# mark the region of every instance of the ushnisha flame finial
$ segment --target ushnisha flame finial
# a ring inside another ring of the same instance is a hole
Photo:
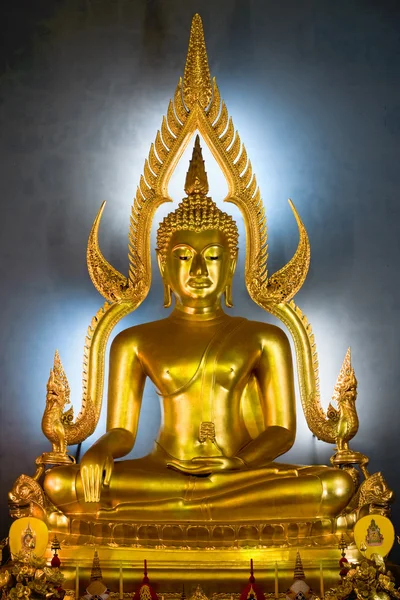
[[[190,110],[197,101],[202,108],[206,108],[210,103],[212,96],[212,88],[202,22],[201,18],[199,14],[195,14],[192,20],[189,42],[188,52],[185,66],[183,82],[183,94],[186,107]]]
[[[185,191],[188,196],[195,194],[206,196],[209,190],[208,180],[201,148],[199,135],[197,135],[195,141],[193,151],[185,181]]]
[[[157,230],[157,248],[161,262],[166,260],[169,242],[173,233],[179,229],[201,231],[215,229],[224,232],[228,242],[231,257],[236,259],[238,248],[238,228],[231,216],[220,210],[214,201],[208,195],[208,182],[201,150],[200,139],[197,134],[185,182],[185,191],[187,195],[178,206],[176,210],[165,217]]]

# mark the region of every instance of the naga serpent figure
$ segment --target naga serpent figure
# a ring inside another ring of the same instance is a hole
[[[157,257],[164,284],[164,306],[170,306],[174,296],[175,305],[171,315],[164,319],[131,327],[116,336],[111,346],[108,398],[107,432],[86,452],[80,464],[55,467],[45,477],[44,488],[51,501],[67,515],[87,515],[94,519],[148,521],[236,521],[308,519],[338,516],[354,494],[353,480],[344,470],[319,466],[309,467],[278,463],[274,460],[289,450],[295,440],[296,420],[292,360],[289,342],[281,329],[276,326],[227,315],[220,304],[223,296],[228,307],[232,305],[232,285],[238,250],[238,230],[232,218],[220,210],[208,195],[208,183],[199,141],[197,137],[185,185],[186,196],[175,211],[169,214],[160,225],[157,234]],[[129,453],[135,444],[144,386],[148,377],[154,384],[162,404],[162,423],[152,452],[143,458],[117,461]],[[245,404],[259,416],[257,434],[251,433],[246,425],[243,408]]]

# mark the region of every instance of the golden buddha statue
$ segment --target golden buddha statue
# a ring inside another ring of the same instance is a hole
[[[273,462],[276,458],[289,450],[295,439],[296,420],[292,362],[289,343],[283,331],[275,326],[228,315],[220,308],[223,294],[227,306],[231,306],[231,290],[237,255],[238,232],[235,222],[207,196],[208,186],[198,135],[184,189],[187,195],[177,209],[164,219],[157,232],[157,254],[165,290],[165,306],[170,306],[174,295],[176,307],[167,319],[133,327],[118,334],[111,347],[108,398],[107,432],[85,454],[80,465],[54,468],[45,478],[44,488],[51,501],[66,514],[82,513],[95,515],[96,519],[144,521],[204,520],[222,521],[227,519],[242,521],[260,520],[309,519],[335,516],[346,506],[354,491],[353,481],[345,471],[326,467],[299,467]],[[114,462],[130,452],[135,442],[145,381],[149,376],[162,401],[162,424],[152,453],[144,458]],[[260,433],[252,440],[243,419],[242,400],[244,396],[255,413],[260,406],[263,420]]]
[[[241,578],[250,557],[240,551],[251,546],[253,558],[289,567],[293,558],[286,553],[295,543],[316,570],[324,559],[325,578],[337,578],[337,547],[339,534],[346,533],[348,545],[352,543],[354,523],[366,513],[388,514],[393,494],[380,473],[368,474],[368,457],[348,447],[358,428],[356,405],[357,382],[348,349],[327,411],[321,407],[316,346],[310,323],[293,299],[305,281],[310,261],[310,247],[306,229],[290,201],[299,231],[299,243],[293,258],[276,273],[269,275],[266,217],[260,192],[247,152],[223,102],[215,78],[211,80],[201,20],[197,14],[193,20],[185,69],[145,162],[132,208],[129,236],[129,273],[126,278],[107,261],[99,249],[98,234],[104,203],[95,220],[88,240],[87,263],[91,280],[106,302],[90,322],[85,342],[82,410],[75,421],[72,408],[63,410],[70,401],[70,387],[57,352],[49,379],[42,428],[53,448],[36,459],[37,469],[33,477],[20,474],[9,494],[12,516],[38,516],[61,538],[71,578],[73,564],[90,571],[89,543],[104,546],[106,566],[114,572],[121,563],[141,565],[149,556],[160,578],[171,581],[187,572],[187,560],[182,548],[193,548],[191,559],[203,582],[211,581],[210,559],[200,549],[215,550],[226,578]],[[157,235],[157,258],[164,284],[164,306],[176,305],[166,319],[134,326],[116,336],[110,350],[107,431],[86,453],[78,466],[66,448],[82,442],[94,432],[101,414],[107,342],[115,325],[144,301],[151,286],[151,231],[156,208],[169,201],[168,184],[182,153],[197,133],[207,144],[229,184],[226,200],[239,207],[246,231],[245,285],[253,301],[284,324],[294,344],[300,397],[307,426],[318,439],[336,446],[330,467],[290,465],[276,462],[293,444],[297,430],[291,348],[281,328],[225,314],[220,302],[232,306],[232,284],[238,252],[238,232],[235,222],[208,197],[208,184],[198,136],[184,186],[187,196],[160,224]],[[152,451],[147,457],[121,461],[134,447],[145,381],[149,377],[161,399],[162,423]]]

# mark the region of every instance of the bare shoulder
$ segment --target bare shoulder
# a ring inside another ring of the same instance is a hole
[[[252,335],[253,339],[266,348],[273,347],[279,347],[283,349],[290,349],[290,346],[288,338],[285,332],[278,326],[267,323],[249,320],[247,326],[249,331]]]
[[[167,319],[161,319],[161,320],[145,323],[133,326],[124,330],[115,336],[112,343],[112,347],[125,346],[140,346],[147,340],[160,335],[160,331],[167,325]]]

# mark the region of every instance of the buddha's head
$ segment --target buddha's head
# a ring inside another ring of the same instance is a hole
[[[232,306],[231,291],[232,278],[235,270],[238,247],[238,232],[236,224],[230,216],[220,210],[210,197],[207,197],[208,183],[201,152],[199,137],[197,136],[189,169],[186,177],[185,190],[187,194],[176,210],[168,215],[160,225],[157,234],[157,253],[160,270],[164,281],[164,306],[170,306],[172,291],[180,305],[191,308],[205,308],[219,305],[220,299],[224,293],[227,306]]]

